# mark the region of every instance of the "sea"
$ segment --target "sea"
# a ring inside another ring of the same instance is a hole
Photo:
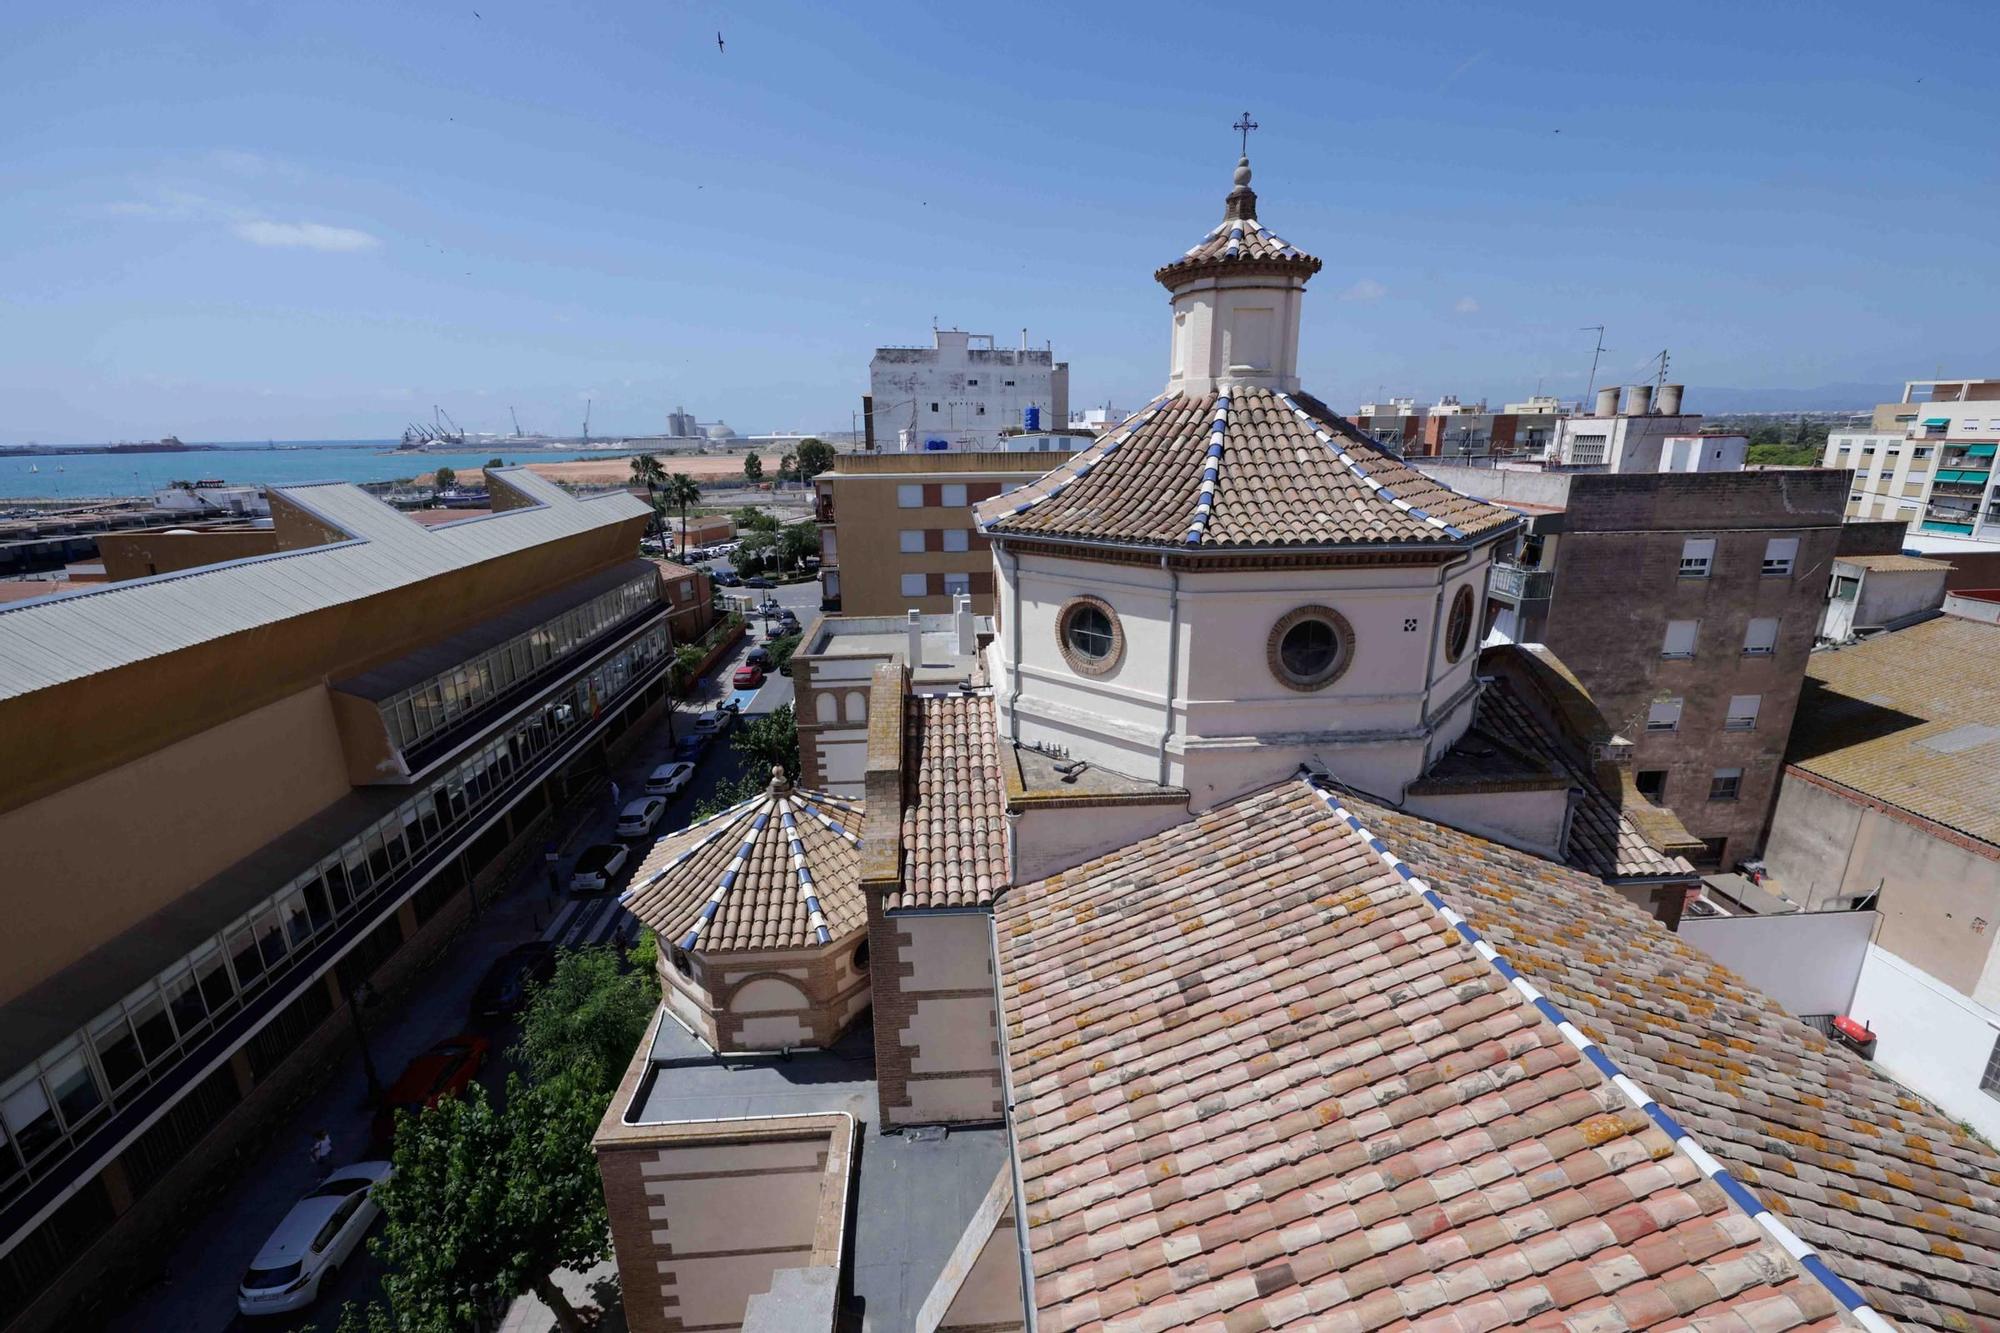
[[[459,452],[394,453],[397,441],[294,441],[263,443],[219,443],[216,448],[186,452],[52,455],[0,448],[0,497],[67,499],[146,495],[180,480],[220,480],[235,484],[275,484],[320,481],[379,482],[410,478],[445,465],[461,472],[481,467],[496,456],[509,463],[618,458],[621,451],[548,448],[507,449],[499,442]]]

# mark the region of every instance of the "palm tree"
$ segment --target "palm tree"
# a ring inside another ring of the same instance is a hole
[[[665,478],[662,488],[664,501],[679,506],[681,514],[681,539],[680,548],[683,553],[687,550],[687,506],[700,502],[701,491],[698,483],[688,474],[676,472]]]
[[[657,488],[666,478],[665,470],[657,456],[647,453],[634,455],[629,461],[634,482],[645,486],[654,515],[651,535],[659,540],[659,528]]]

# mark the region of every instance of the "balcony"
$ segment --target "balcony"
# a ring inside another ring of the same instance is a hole
[[[1496,560],[1489,566],[1488,591],[1490,595],[1501,597],[1518,604],[1525,601],[1549,599],[1552,591],[1553,571],[1532,569],[1509,561]]]

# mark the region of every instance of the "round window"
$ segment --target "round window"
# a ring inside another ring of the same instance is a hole
[[[864,973],[868,970],[870,957],[868,944],[865,940],[856,947],[851,956],[851,967],[857,973]]]
[[[1102,675],[1113,669],[1122,655],[1123,635],[1117,616],[1108,603],[1093,597],[1080,597],[1067,604],[1059,614],[1057,630],[1060,648],[1065,659],[1074,670],[1086,675]]]
[[[1288,613],[1273,626],[1268,645],[1268,662],[1273,674],[1286,686],[1301,691],[1319,689],[1341,676],[1351,660],[1353,637],[1350,625],[1338,612],[1323,606],[1305,606]]]
[[[1449,661],[1456,663],[1463,656],[1469,643],[1474,613],[1474,597],[1470,586],[1462,586],[1455,595],[1447,623],[1446,640],[1446,649]]]

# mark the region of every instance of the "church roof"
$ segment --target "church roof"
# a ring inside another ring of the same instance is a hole
[[[989,693],[910,697],[905,707],[906,743],[901,834],[904,858],[901,883],[884,898],[884,909],[985,907],[1006,878],[1005,825],[1005,783],[1001,772],[994,700]]]
[[[819,793],[795,788],[775,769],[772,783],[754,797],[657,841],[620,900],[663,940],[700,953],[819,947],[866,925],[866,909],[859,887],[859,840],[862,807]]]
[[[1166,396],[1040,478],[974,508],[980,530],[988,534],[1076,538],[1193,550],[1467,542],[1516,520],[1514,512],[1452,490],[1413,469],[1310,395],[1239,386],[1216,393]]]
[[[1254,267],[1259,271],[1290,271],[1307,278],[1321,270],[1321,261],[1278,237],[1257,219],[1257,199],[1250,187],[1251,172],[1247,157],[1241,159],[1235,171],[1234,186],[1226,200],[1224,219],[1182,256],[1156,271],[1155,278],[1171,289],[1208,272],[1242,271]]]
[[[1516,1324],[1596,1330],[1824,1328],[1848,1318],[1885,1333],[1884,1315],[1918,1327],[1971,1330],[2000,1328],[2000,1156],[1792,1016],[1589,876],[1301,779],[1217,806],[1174,828],[1000,897],[996,912],[1000,990],[1035,1301],[1042,1330],[1203,1328],[1484,1329]]]

